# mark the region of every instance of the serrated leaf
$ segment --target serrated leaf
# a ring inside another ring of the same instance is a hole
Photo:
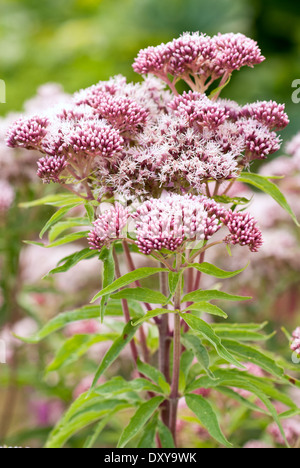
[[[231,329],[233,330],[221,330],[217,331],[218,336],[223,340],[225,339],[237,341],[266,341],[273,337],[276,332],[273,333],[269,335],[264,335],[264,334],[251,331],[247,330],[237,330]]]
[[[168,300],[166,296],[160,292],[145,288],[138,287],[136,288],[127,288],[120,291],[111,295],[112,299],[133,299],[142,302],[153,304],[162,304],[162,305],[166,304]]]
[[[265,355],[260,351],[248,345],[238,343],[234,341],[224,340],[223,342],[227,349],[235,355],[249,362],[251,362],[257,365],[266,371],[280,378],[280,379],[284,378],[284,372],[282,368],[278,366],[276,362],[269,357]]]
[[[176,448],[175,446],[173,437],[171,432],[167,426],[161,421],[159,419],[158,424],[158,432],[162,448],[168,448],[172,449]]]
[[[226,293],[222,291],[216,290],[197,290],[199,291],[194,291],[190,293],[189,293],[183,297],[182,302],[198,302],[215,300],[238,301],[243,301],[252,299],[251,297],[245,296],[234,295]]]
[[[58,315],[51,320],[39,331],[30,338],[26,338],[17,336],[17,338],[26,343],[35,344],[39,342],[48,336],[59,330],[63,328],[67,325],[74,322],[78,321],[91,319],[99,317],[99,310],[98,306],[89,306],[91,305],[63,313]]]
[[[46,223],[41,231],[39,235],[40,239],[42,239],[44,234],[54,225],[65,216],[65,214],[69,212],[72,208],[79,206],[80,203],[81,205],[81,201],[76,203],[72,204],[61,208],[53,214],[49,220]]]
[[[78,232],[69,234],[53,242],[46,246],[48,248],[56,247],[57,246],[64,245],[69,243],[74,242],[83,238],[87,238],[88,235],[90,231],[80,231]]]
[[[152,448],[156,448],[155,441],[156,430],[158,421],[158,414],[156,414],[149,423],[145,426],[143,434],[138,444],[137,448],[145,448],[149,449]]]
[[[91,302],[94,302],[102,296],[109,295],[118,290],[124,287],[137,281],[151,276],[157,273],[162,272],[166,272],[169,270],[163,268],[144,267],[146,268],[141,268],[137,269],[132,272],[126,274],[101,291],[95,295]]]
[[[199,333],[203,336],[213,345],[217,352],[220,357],[234,365],[240,368],[244,369],[244,366],[224,347],[222,343],[220,338],[219,338],[211,327],[211,326],[201,319],[191,314],[184,314],[180,313],[180,315],[183,319],[189,326],[193,330],[197,333]]]
[[[112,334],[98,335],[89,334],[87,335],[76,335],[66,340],[62,347],[58,351],[53,361],[49,365],[46,370],[46,373],[56,371],[76,361],[86,353],[93,345],[104,341],[113,340],[116,338],[116,334]]]
[[[133,406],[124,401],[118,400],[106,400],[97,404],[96,408],[91,408],[76,415],[69,421],[67,423],[51,434],[46,445],[46,448],[61,448],[66,443],[69,438],[85,427],[86,427],[104,417],[111,417],[119,411],[123,409],[129,408]]]
[[[137,331],[138,327],[132,327],[131,323],[127,323],[124,328],[122,334],[115,340],[110,348],[105,355],[95,375],[93,383],[91,387],[92,391],[95,387],[99,379],[107,369],[118,357],[127,344],[131,341]]]
[[[288,203],[285,197],[277,186],[266,177],[254,173],[242,172],[240,176],[237,180],[244,183],[254,186],[264,192],[270,195],[286,212],[290,215],[297,226],[300,226],[300,225],[294,213]]]
[[[248,264],[243,268],[239,270],[233,271],[226,271],[219,268],[209,263],[205,262],[204,262],[200,264],[196,263],[190,264],[185,268],[194,268],[203,273],[217,278],[227,279],[236,276],[242,272],[247,268]]]
[[[103,263],[103,288],[105,288],[112,284],[115,276],[115,263],[113,253],[113,246],[109,249],[105,248],[101,250],[100,259]],[[100,317],[102,324],[103,322],[109,298],[109,295],[101,297],[100,308]]]
[[[207,350],[203,345],[200,339],[196,336],[195,335],[185,334],[182,338],[182,342],[185,347],[187,350],[191,350],[197,359],[199,363],[208,375],[213,379],[214,379],[214,374],[211,372],[210,367],[210,360],[209,355]]]
[[[158,308],[160,309],[154,309],[150,311],[142,317],[136,321],[131,323],[133,323],[133,326],[136,326],[141,324],[155,317],[169,313],[173,313],[175,312],[167,309]]]
[[[166,380],[164,376],[159,370],[152,366],[139,360],[138,360],[137,364],[137,368],[140,373],[147,377],[159,386],[163,391],[163,392],[167,394],[170,393],[170,386]]]
[[[44,278],[46,278],[51,275],[52,275],[69,271],[70,269],[76,265],[81,261],[84,260],[98,256],[98,253],[88,248],[87,248],[80,251],[74,253],[62,259],[59,263],[60,266],[58,266],[45,275]],[[60,264],[63,263],[62,265]]]
[[[226,319],[229,317],[228,316],[223,310],[216,306],[211,304],[208,302],[199,302],[193,304],[184,310],[184,312],[189,311],[197,311],[211,315],[218,316]]]
[[[233,446],[227,441],[220,428],[216,414],[214,410],[208,401],[200,395],[189,394],[185,396],[186,403],[190,410],[194,413],[201,423],[207,430],[212,437],[218,442],[223,445],[227,447]]]
[[[87,201],[84,206],[85,206],[85,209],[88,216],[88,218],[91,224],[94,222],[95,218],[95,214],[93,206],[91,206]]]
[[[145,425],[153,414],[164,400],[164,397],[155,397],[148,401],[147,401],[140,406],[134,415],[131,419],[128,425],[124,430],[122,434],[118,443],[118,448],[124,448],[131,439],[136,436],[139,432]]]
[[[51,195],[40,198],[42,199],[35,200],[31,202],[27,202],[19,204],[20,207],[24,208],[28,208],[45,205],[58,206],[66,206],[72,204],[81,202],[82,204],[82,198],[75,196],[77,195],[67,194],[53,194],[55,195]]]
[[[67,230],[74,228],[78,228],[80,226],[90,226],[90,221],[86,218],[69,218],[64,221],[60,221],[51,227],[48,236],[50,244],[51,243],[53,243],[61,234]]]
[[[182,275],[182,272],[169,272],[168,277],[168,281],[169,285],[170,295],[172,296],[174,295],[178,284]]]

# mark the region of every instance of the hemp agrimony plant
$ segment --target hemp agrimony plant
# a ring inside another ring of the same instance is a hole
[[[270,178],[250,172],[251,161],[266,158],[280,148],[281,141],[276,132],[289,124],[283,106],[272,101],[257,102],[243,106],[219,97],[233,72],[244,66],[252,67],[264,60],[256,43],[241,34],[220,34],[212,37],[193,32],[167,43],[140,51],[133,65],[135,71],[144,76],[141,83],[133,84],[118,76],[76,93],[69,104],[47,110],[42,114],[18,120],[9,128],[7,145],[39,151],[43,156],[38,161],[37,175],[46,183],[54,183],[67,190],[26,205],[48,204],[59,208],[46,224],[40,235],[49,234],[49,242],[41,245],[47,248],[86,239],[87,247],[64,259],[50,274],[67,271],[79,262],[97,256],[103,265],[102,288],[94,298],[86,297],[93,304],[58,315],[27,342],[36,343],[72,322],[97,318],[105,325],[108,316],[120,324],[120,312],[124,317],[124,328],[118,336],[105,333],[79,338],[75,350],[68,340],[57,353],[56,362],[67,360],[72,352],[80,356],[94,343],[112,339],[112,344],[100,363],[91,388],[74,402],[50,435],[47,448],[61,447],[78,431],[92,424],[85,448],[92,447],[109,421],[121,412],[128,415],[128,422],[120,436],[118,447],[128,446],[173,448],[177,446],[178,404],[183,400],[194,415],[194,419],[207,430],[218,446],[232,447],[220,425],[217,413],[205,390],[214,389],[254,411],[264,414],[273,419],[285,440],[281,420],[298,412],[298,408],[284,393],[286,385],[300,385],[295,378],[287,375],[277,357],[259,345],[270,337],[263,333],[264,324],[226,323],[227,314],[211,301],[245,301],[251,298],[229,294],[218,281],[208,290],[201,288],[202,275],[207,275],[222,280],[241,274],[247,265],[236,271],[225,271],[204,260],[208,249],[224,247],[224,256],[230,255],[230,246],[238,245],[255,253],[262,247],[263,241],[259,226],[246,210],[249,199],[230,195],[235,182],[245,183],[269,194],[297,221],[285,198]],[[136,378],[112,377],[102,384],[100,378],[109,375],[110,369],[126,346],[130,347]],[[278,414],[274,406],[275,401],[284,402],[290,410]],[[254,376],[250,371],[253,364],[263,370]],[[180,94],[182,83],[191,89]]]

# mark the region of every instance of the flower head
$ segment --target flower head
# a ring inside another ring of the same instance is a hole
[[[38,167],[37,174],[45,183],[55,182],[59,182],[59,175],[61,174],[68,164],[64,156],[46,156],[42,158],[37,162]]]
[[[126,226],[129,216],[128,210],[119,204],[115,204],[115,206],[110,209],[106,211],[101,215],[98,218],[93,224],[94,228],[90,233],[88,239],[91,249],[99,250],[100,252],[104,245],[109,246],[117,239],[121,237],[123,228]]]
[[[259,64],[265,59],[262,55],[257,43],[253,40],[240,33],[236,34],[231,33],[225,34],[220,34],[213,37],[212,40],[217,50],[216,56],[213,62],[213,68],[212,70],[214,74],[221,75],[226,72],[230,74],[232,71],[237,70],[244,66],[252,67],[257,64]]]
[[[163,43],[156,47],[151,46],[145,49],[140,50],[138,55],[134,62],[133,67],[134,71],[138,73],[143,75],[148,73],[152,73],[158,76],[165,73],[164,69],[169,61],[171,56],[171,51],[169,45]]]
[[[188,196],[172,195],[162,199],[152,199],[145,202],[138,208],[134,216],[136,222],[137,244],[141,252],[148,255],[154,250],[160,250],[164,248],[171,251],[176,251],[186,240],[208,240],[220,227],[217,214],[221,215],[222,209],[211,200],[198,196]],[[219,214],[217,210],[221,210]]]
[[[256,221],[254,219],[249,213],[245,212],[232,212],[230,209],[222,220],[227,227],[230,233],[231,234],[226,237],[225,242],[233,245],[238,244],[242,246],[247,245],[252,252],[257,252],[263,243],[262,237],[262,233],[256,225]]]
[[[241,109],[241,116],[248,118],[253,118],[270,129],[282,130],[289,124],[289,120],[287,115],[284,110],[285,110],[285,106],[274,101],[260,101],[255,103],[249,104],[245,106]]]
[[[21,118],[16,121],[9,129],[7,135],[7,145],[13,148],[20,147],[28,149],[36,149],[39,145],[45,136],[47,132],[48,120],[46,117],[42,117],[36,116],[37,117],[25,118]]]

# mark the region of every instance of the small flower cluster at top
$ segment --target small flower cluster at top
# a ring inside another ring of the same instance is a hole
[[[94,223],[94,227],[89,236],[89,243],[92,249],[101,250],[103,246],[109,247],[115,240],[124,237],[123,232],[130,219],[134,221],[134,227],[132,234],[141,253],[148,255],[155,251],[160,251],[164,249],[171,252],[177,251],[188,242],[207,241],[224,226],[229,231],[222,241],[228,244],[246,246],[254,253],[262,246],[262,236],[253,218],[246,212],[235,212],[222,206],[213,200],[203,196],[187,195],[183,196],[172,194],[162,199],[150,199],[139,205],[135,211],[130,213],[128,209],[116,204],[101,215]]]
[[[297,327],[295,331],[294,331],[292,335],[291,350],[298,354],[300,357],[300,327]]]
[[[73,190],[79,187],[78,194],[86,190],[88,199],[117,192],[129,198],[147,199],[160,197],[164,190],[175,193],[209,194],[208,183],[215,182],[221,183],[237,177],[242,169],[253,160],[265,158],[279,149],[281,141],[276,132],[288,125],[288,118],[284,111],[284,106],[272,101],[257,102],[241,107],[235,102],[220,99],[219,94],[233,71],[245,66],[253,67],[264,60],[256,42],[240,34],[221,34],[211,37],[197,33],[187,33],[169,43],[141,50],[133,65],[134,70],[144,76],[142,83],[130,84],[121,75],[83,90],[72,96],[69,103],[34,116],[20,119],[10,127],[7,138],[8,145],[13,148],[18,147],[37,150],[44,155],[38,162],[38,176],[46,182],[60,183]],[[191,87],[190,91],[179,95],[175,85],[181,78]],[[216,79],[218,88],[208,98],[207,93]]]

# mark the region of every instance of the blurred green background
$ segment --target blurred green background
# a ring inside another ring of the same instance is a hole
[[[38,86],[49,81],[60,82],[69,93],[119,73],[126,75],[129,80],[139,80],[139,76],[135,75],[130,65],[140,48],[170,40],[185,31],[201,31],[211,35],[220,32],[241,32],[257,40],[267,60],[253,70],[249,69],[234,74],[232,82],[223,96],[236,99],[242,103],[259,99],[273,99],[285,103],[292,122],[283,135],[286,139],[300,129],[298,117],[300,106],[292,103],[291,98],[292,91],[291,84],[294,79],[300,79],[300,3],[292,0],[84,0],[1,0],[0,11],[0,79],[5,80],[7,88],[7,104],[0,105],[0,114],[5,114],[10,110],[20,110],[25,99],[34,95]]]

